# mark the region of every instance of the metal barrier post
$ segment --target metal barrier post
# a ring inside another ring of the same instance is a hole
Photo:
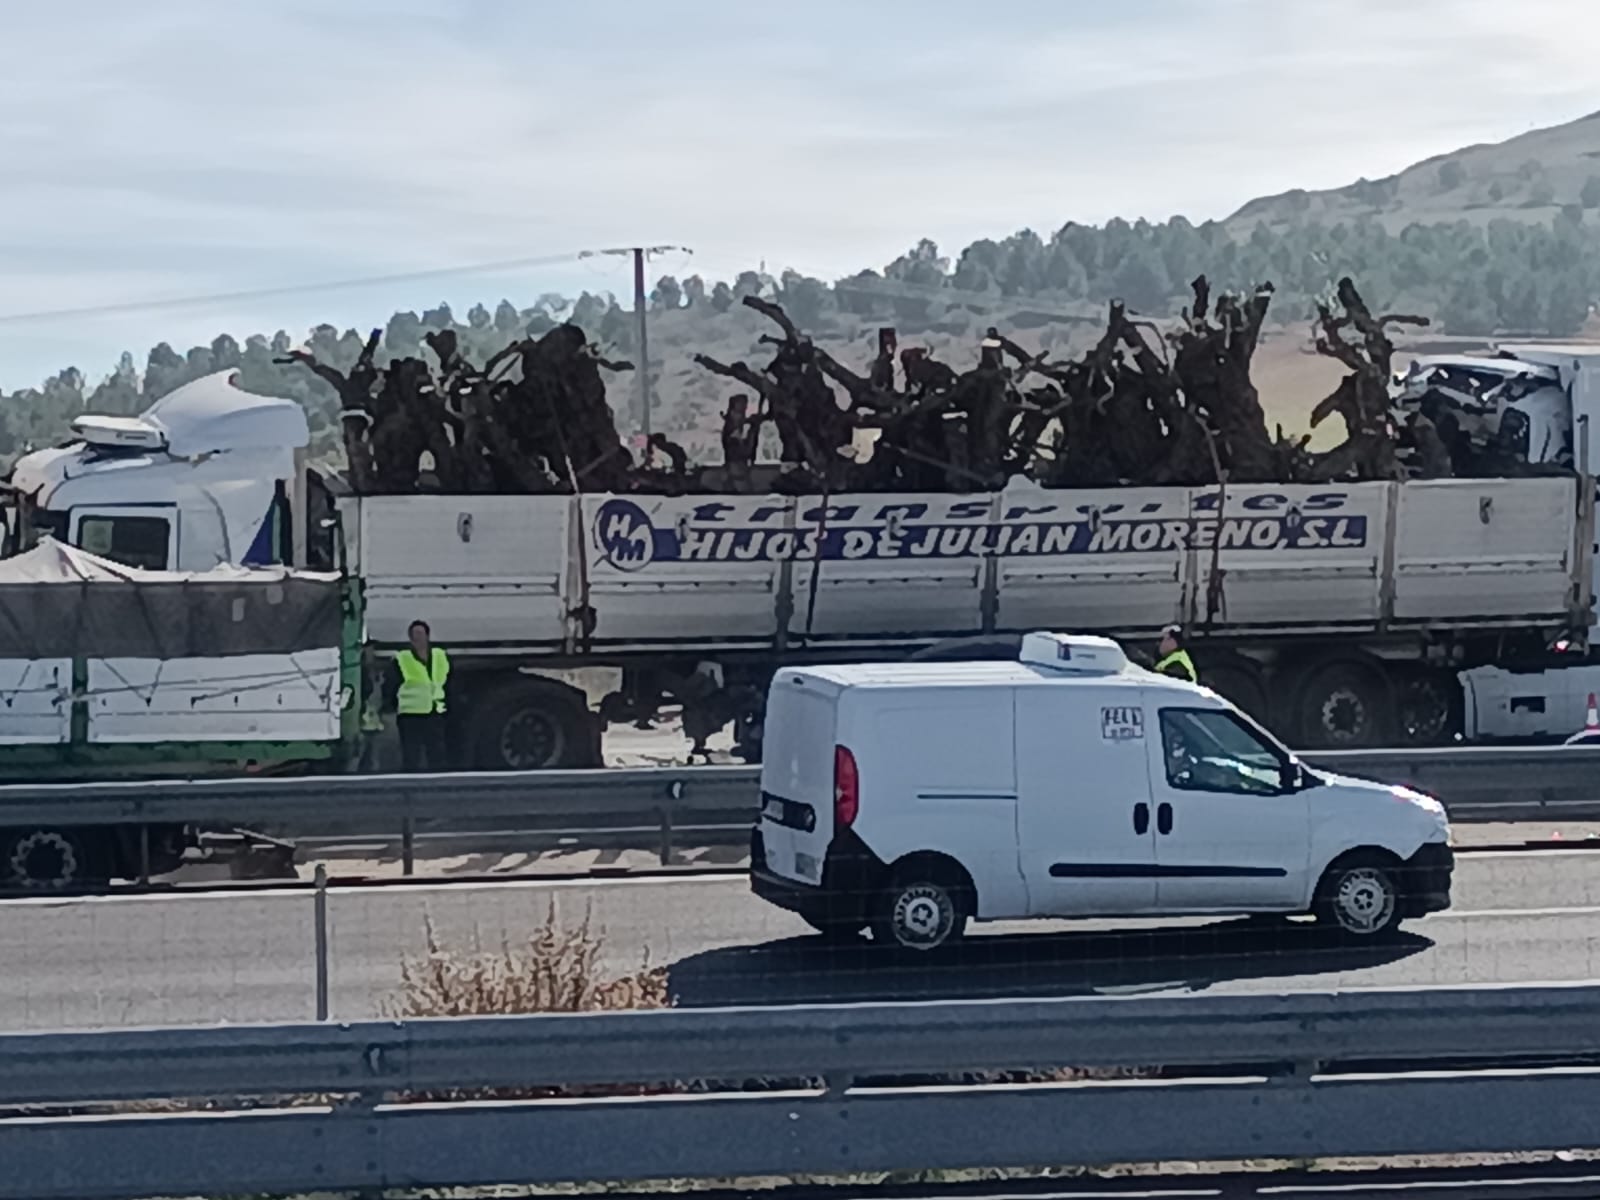
[[[329,1020],[329,974],[328,947],[327,872],[324,864],[317,863],[314,873],[314,933],[316,1020],[320,1022]]]
[[[404,876],[412,876],[415,872],[415,825],[413,816],[408,815],[403,819],[402,830],[402,872]]]
[[[675,780],[667,787],[667,800],[658,810],[660,823],[659,860],[663,867],[671,865],[672,860],[674,836],[673,821],[675,804],[683,798],[684,786],[681,780]]]

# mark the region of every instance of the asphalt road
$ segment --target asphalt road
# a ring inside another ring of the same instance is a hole
[[[898,969],[878,961],[867,942],[847,950],[823,944],[796,919],[751,897],[740,878],[398,886],[330,894],[331,997],[335,1019],[380,1016],[399,991],[402,959],[426,952],[429,926],[438,944],[457,951],[522,944],[553,905],[568,923],[588,917],[607,934],[605,958],[613,970],[665,964],[679,1004],[693,1006],[1011,995],[1134,994],[1539,982],[1600,978],[1600,854],[1590,851],[1492,853],[1462,857],[1453,911],[1409,924],[1402,940],[1379,950],[1340,950],[1309,925],[1259,929],[1237,921],[1168,923],[1162,927],[1073,923],[984,926],[956,958],[935,968]],[[148,1024],[311,1019],[314,1013],[312,900],[303,892],[8,901],[0,906],[0,1027],[8,1030]]]

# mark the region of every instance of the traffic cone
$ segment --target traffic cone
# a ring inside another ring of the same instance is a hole
[[[1600,731],[1600,707],[1597,707],[1596,693],[1589,693],[1587,700],[1586,723],[1583,731],[1587,733]]]

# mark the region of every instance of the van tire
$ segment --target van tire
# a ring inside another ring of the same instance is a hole
[[[1359,850],[1345,855],[1330,865],[1319,882],[1312,910],[1319,923],[1334,931],[1344,941],[1369,942],[1389,937],[1397,931],[1404,912],[1404,897],[1399,866],[1393,857],[1374,850]]]
[[[904,860],[892,869],[889,881],[876,898],[870,924],[874,943],[893,953],[924,955],[943,949],[960,940],[974,908],[972,881],[956,862],[938,855],[924,855]]]

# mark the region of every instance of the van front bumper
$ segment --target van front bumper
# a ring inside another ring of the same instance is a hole
[[[1402,875],[1404,886],[1404,912],[1406,916],[1414,917],[1450,908],[1454,859],[1453,852],[1446,842],[1424,844],[1404,865]]]

